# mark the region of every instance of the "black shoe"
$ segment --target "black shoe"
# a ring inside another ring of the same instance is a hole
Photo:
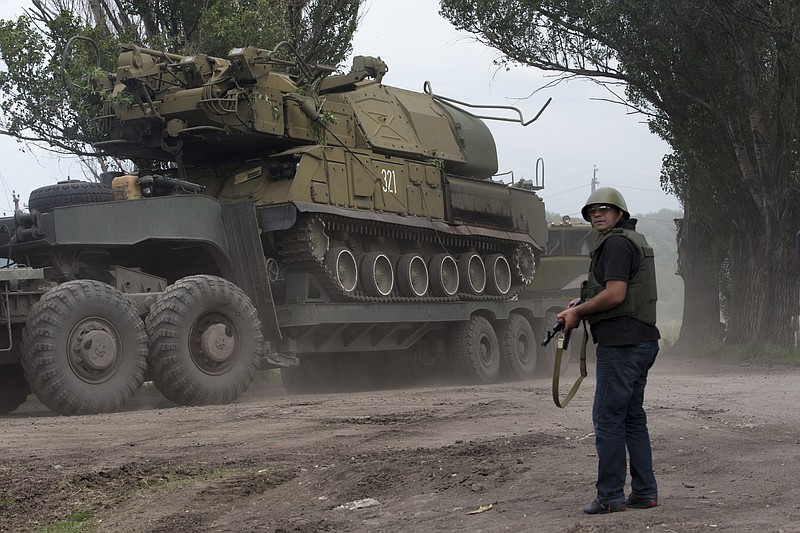
[[[657,497],[645,497],[632,494],[627,497],[624,504],[628,507],[639,509],[644,509],[653,508],[658,506]]]
[[[606,504],[602,504],[597,499],[592,502],[583,506],[583,512],[587,514],[597,514],[618,512],[627,510],[625,502],[617,502]]]

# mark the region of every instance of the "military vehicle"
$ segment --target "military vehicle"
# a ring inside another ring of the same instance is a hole
[[[580,296],[581,285],[587,278],[591,254],[597,234],[590,225],[582,220],[576,221],[565,215],[560,221],[548,223],[548,238],[546,250],[538,265],[535,280],[519,295],[522,300],[531,299],[545,306],[545,320],[537,323],[542,327],[552,327],[557,321],[556,316],[574,299]],[[555,357],[555,343],[550,343],[546,346],[539,345],[538,362],[541,373],[552,374]],[[579,358],[583,332],[582,327],[573,333],[569,348],[569,356],[562,359],[561,368],[562,374],[568,370],[570,360]],[[543,328],[535,331],[536,339],[542,339],[547,332]],[[587,345],[587,355],[591,355],[595,350],[591,339]]]
[[[288,390],[307,390],[358,373],[356,367],[406,360],[417,374],[436,361],[467,380],[490,383],[500,376],[529,377],[536,359],[534,333],[545,309],[519,295],[532,282],[548,239],[544,206],[534,190],[491,180],[497,172],[496,144],[482,117],[464,109],[470,105],[435,94],[428,83],[421,93],[383,85],[388,66],[378,58],[357,56],[347,75],[301,60],[290,45],[281,42],[274,50],[236,48],[225,58],[179,55],[123,44],[115,72],[93,79],[107,96],[95,122],[100,135],[93,147],[107,155],[136,162],[135,173],[106,173],[98,183],[68,181],[37,189],[29,198],[28,209],[0,221],[2,255],[8,258],[1,316],[9,335],[0,359],[4,365],[3,412],[11,411],[28,386],[49,409],[66,415],[119,410],[143,382],[146,372],[166,398],[183,405],[231,402],[242,394],[259,368],[280,367]]]

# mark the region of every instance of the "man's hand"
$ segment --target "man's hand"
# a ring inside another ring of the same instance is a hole
[[[564,323],[563,330],[565,332],[577,327],[582,317],[588,315],[611,309],[623,302],[627,293],[627,282],[616,280],[610,280],[606,284],[604,289],[593,298],[577,306],[568,308],[557,315],[557,319]],[[572,302],[580,301],[577,299]]]
[[[563,323],[563,331],[566,332],[578,326],[581,320],[581,316],[578,312],[576,307],[571,307],[557,314],[557,319]]]

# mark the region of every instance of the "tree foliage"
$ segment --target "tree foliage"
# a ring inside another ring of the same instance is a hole
[[[678,196],[692,222],[688,227],[710,232],[714,250],[719,250],[718,269],[724,260],[730,288],[727,340],[737,343],[755,339],[787,345],[792,339],[787,325],[798,312],[798,269],[791,245],[793,233],[800,227],[798,175],[798,144],[800,140],[800,5],[794,0],[722,0],[711,2],[692,0],[659,1],[651,0],[551,0],[524,2],[517,0],[442,0],[442,15],[504,54],[504,60],[573,76],[583,76],[624,86],[626,103],[649,116],[651,129],[669,142],[674,152],[665,159],[661,183]]]
[[[91,158],[95,154],[90,143],[97,137],[92,118],[97,116],[107,92],[97,87],[98,72],[116,70],[117,43],[124,42],[185,55],[201,53],[224,58],[233,47],[251,46],[270,49],[282,41],[288,41],[307,62],[337,65],[349,54],[362,0],[207,0],[201,3],[188,0],[34,0],[32,7],[16,20],[0,21],[0,58],[5,67],[0,73],[0,133],[48,150]],[[88,39],[70,40],[77,35]]]

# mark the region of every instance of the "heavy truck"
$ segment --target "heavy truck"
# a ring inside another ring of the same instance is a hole
[[[435,94],[428,83],[420,93],[383,84],[388,67],[380,58],[356,56],[349,74],[306,62],[285,42],[270,50],[236,47],[226,57],[186,56],[122,44],[115,71],[93,76],[102,110],[94,120],[98,136],[93,146],[105,155],[134,162],[135,171],[103,173],[98,182],[65,181],[36,189],[12,217],[0,219],[0,286],[0,320],[6,333],[0,344],[0,413],[12,412],[32,391],[46,407],[65,416],[119,411],[147,378],[168,399],[180,405],[228,403],[242,395],[261,368],[279,368],[289,391],[334,390],[376,368],[419,376],[438,370],[471,382],[490,383],[502,378],[528,378],[537,369],[537,331],[543,330],[552,299],[540,300],[529,292],[548,240],[544,206],[531,183],[506,184],[492,179],[498,168],[495,143],[483,117],[465,109],[496,106],[474,106]]]
[[[541,328],[557,324],[557,314],[565,309],[575,299],[580,297],[582,283],[587,280],[590,262],[590,254],[598,236],[589,223],[574,220],[568,215],[564,215],[561,219],[548,223],[548,237],[547,246],[538,265],[536,276],[530,285],[521,293],[520,298],[535,302],[537,307],[545,309],[545,320],[537,323],[541,326],[535,333],[537,339],[545,338],[547,331]],[[579,359],[583,340],[581,336],[589,334],[581,328],[575,332],[561,361],[560,370],[563,375],[570,366],[570,362]],[[556,353],[556,343],[552,342],[539,349],[539,368],[545,373],[552,374]],[[594,341],[587,341],[586,355],[589,359],[594,356]]]

